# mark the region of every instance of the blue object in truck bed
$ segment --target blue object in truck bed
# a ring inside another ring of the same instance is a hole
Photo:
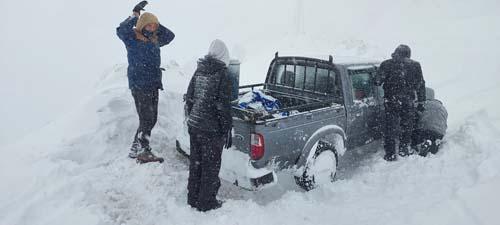
[[[281,107],[280,106],[279,100],[276,99],[271,96],[264,94],[262,91],[258,90],[251,90],[253,91],[249,92],[241,97],[238,103],[238,106],[243,109],[254,109],[254,110],[271,112],[272,111],[277,110]]]

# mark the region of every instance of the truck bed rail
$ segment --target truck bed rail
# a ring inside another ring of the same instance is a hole
[[[254,123],[258,121],[264,121],[270,119],[275,118],[274,114],[284,113],[288,113],[293,111],[297,111],[302,112],[329,106],[332,102],[328,100],[313,98],[282,92],[275,90],[263,89],[262,91],[267,94],[276,94],[282,96],[303,100],[308,103],[289,107],[287,107],[267,112],[260,112],[250,109],[243,109],[238,106],[238,101],[236,100],[232,102],[233,108],[233,116]],[[244,85],[239,87],[240,90],[240,96],[244,94],[248,93],[248,91],[241,91],[243,89],[251,89],[252,91],[259,87],[265,88],[267,84],[263,83],[258,84]]]
[[[259,112],[249,109],[244,109],[240,108],[237,104],[233,104],[233,116],[250,122],[255,123],[258,121],[263,121],[274,118],[276,114],[283,113],[283,112],[288,113],[292,111],[297,111],[302,112],[320,108],[331,106],[331,102],[323,101],[317,101],[319,102],[314,102],[306,104],[290,107],[280,109],[267,112]]]

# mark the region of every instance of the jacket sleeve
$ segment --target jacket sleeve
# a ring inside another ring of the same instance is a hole
[[[133,28],[137,22],[138,18],[134,16],[130,16],[132,17],[129,17],[119,25],[116,30],[117,35],[127,46],[131,44],[135,39],[135,32]]]
[[[426,93],[425,80],[424,80],[422,71],[420,63],[416,63],[415,65],[416,83],[416,90],[417,94],[418,102],[424,102],[426,99]]]
[[[160,24],[159,28],[158,29],[158,38],[159,44],[160,46],[164,46],[168,44],[175,38],[175,34],[172,31]]]
[[[219,121],[220,121],[221,128],[222,128],[224,132],[228,132],[232,127],[231,103],[231,83],[229,78],[227,69],[225,69],[221,74],[221,82],[219,88],[218,101],[216,106],[217,108]]]
[[[193,75],[189,84],[185,99],[186,103],[186,109],[188,116],[191,112],[191,110],[193,106],[194,102],[194,89],[195,75]]]

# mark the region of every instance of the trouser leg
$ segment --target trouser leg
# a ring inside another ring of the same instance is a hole
[[[415,114],[414,125],[411,140],[411,145],[413,148],[417,148],[415,147],[423,142],[422,134],[422,130],[419,124],[420,124],[420,115],[417,111]]]
[[[201,180],[201,186],[199,200],[199,209],[203,211],[209,210],[217,207],[218,203],[216,198],[218,191],[220,187],[220,182],[219,173],[221,165],[221,158],[223,146],[223,138],[218,136],[209,136],[207,142],[203,147],[202,156],[202,160],[201,165],[202,169]]]
[[[201,165],[202,157],[201,151],[205,141],[202,136],[190,131],[190,154],[189,158],[190,162],[189,169],[188,188],[188,204],[193,207],[198,208],[199,202],[199,194],[201,186],[201,179],[202,169]]]
[[[406,101],[402,103],[402,109],[400,114],[401,122],[400,121],[402,134],[401,136],[400,143],[401,148],[406,148],[410,146],[412,140],[412,136],[414,131],[415,118],[416,110],[411,101]]]
[[[134,144],[140,144],[139,137],[139,133],[141,129],[141,121],[143,121],[143,116],[142,109],[143,109],[142,105],[144,104],[142,99],[143,99],[141,92],[132,90],[132,96],[133,96],[137,114],[139,118],[139,127],[138,127],[134,136]]]
[[[158,90],[153,90],[149,91],[132,91],[136,107],[137,112],[139,117],[139,126],[135,135],[134,140],[135,143],[139,142],[143,148],[148,148],[151,132],[157,121],[158,109],[158,103],[159,95]]]
[[[385,118],[384,141],[384,147],[386,155],[392,155],[396,154],[396,139],[398,136],[398,132],[399,108],[396,103],[392,102],[387,102],[386,100],[385,109]]]

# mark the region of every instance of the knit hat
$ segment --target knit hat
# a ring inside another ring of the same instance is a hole
[[[140,17],[137,22],[136,24],[136,28],[139,32],[143,32],[142,31],[146,25],[153,23],[158,25],[159,23],[159,21],[157,17],[153,14],[148,12],[144,12]]]
[[[226,66],[229,66],[230,60],[229,52],[224,42],[218,39],[215,39],[211,44],[209,48],[209,51],[208,56],[214,57],[214,58],[219,60],[225,63]]]

